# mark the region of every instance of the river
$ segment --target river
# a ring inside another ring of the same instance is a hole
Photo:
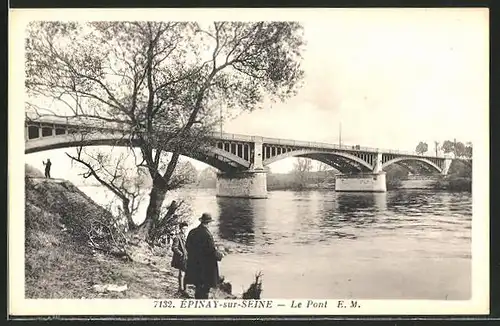
[[[261,271],[263,275],[263,298],[347,298],[370,299],[430,299],[465,300],[471,297],[471,233],[472,197],[470,193],[453,193],[416,190],[390,191],[386,193],[336,193],[332,191],[270,191],[268,199],[258,200],[227,198],[216,198],[214,189],[187,189],[171,194],[170,199],[183,198],[191,205],[193,218],[190,228],[195,227],[202,212],[210,212],[215,219],[210,228],[217,242],[231,248],[233,252],[225,257],[220,264],[220,272],[233,286],[233,293],[240,294],[253,280],[255,273]],[[94,187],[81,187],[92,199],[104,204],[109,199]]]

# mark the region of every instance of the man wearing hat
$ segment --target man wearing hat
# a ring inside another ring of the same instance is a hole
[[[208,299],[210,288],[216,287],[219,282],[219,276],[218,263],[222,258],[221,253],[217,251],[212,235],[206,226],[213,220],[209,213],[203,213],[200,219],[200,225],[189,232],[186,242],[186,246],[188,254],[187,269],[185,279],[185,284],[194,284],[196,288],[195,293],[195,299]]]

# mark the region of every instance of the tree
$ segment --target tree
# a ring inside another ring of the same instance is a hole
[[[140,230],[146,238],[151,228],[160,217],[165,194],[179,185],[173,176],[180,155],[203,151],[210,141],[206,136],[218,122],[219,110],[221,106],[227,111],[223,116],[231,116],[243,110],[250,111],[260,107],[265,100],[284,100],[294,95],[298,89],[303,75],[300,64],[303,43],[300,24],[293,22],[215,22],[208,24],[177,22],[91,22],[83,24],[72,22],[34,22],[27,28],[26,53],[26,88],[29,98],[28,107],[40,114],[61,114],[61,110],[54,111],[41,110],[41,104],[48,99],[66,106],[63,114],[96,119],[103,123],[115,123],[125,130],[130,140],[130,147],[138,146],[141,155],[138,166],[146,168],[152,180],[152,185],[145,220]]]
[[[422,155],[428,151],[428,147],[427,143],[423,142],[419,142],[419,143],[416,148],[416,153]]]
[[[386,176],[387,188],[390,189],[395,189],[400,188],[402,184],[402,180],[407,179],[410,171],[409,170],[407,165],[403,166],[399,164],[390,164],[386,169]]]
[[[317,175],[316,182],[319,187],[320,185],[331,176],[331,172],[333,172],[333,168],[327,164],[323,163],[324,162],[319,162],[317,169]]]
[[[447,140],[443,142],[443,144],[442,148],[445,153],[454,153],[455,157],[467,157],[467,150],[468,152],[467,146],[463,143],[459,141],[454,140],[454,141]]]
[[[102,185],[112,192],[121,203],[121,211],[130,231],[137,229],[137,225],[132,218],[137,211],[140,203],[143,198],[143,194],[142,189],[147,182],[144,177],[147,172],[143,169],[132,169],[123,163],[128,159],[127,154],[121,153],[116,155],[110,154],[102,154],[100,151],[88,152],[81,146],[76,149],[76,155],[66,154],[69,157],[82,165],[84,171],[81,175],[85,178],[93,177]]]
[[[295,161],[293,171],[296,187],[300,189],[304,188],[307,184],[308,178],[308,174],[312,169],[312,160],[308,158],[297,157],[296,162]]]
[[[436,157],[438,156],[439,142],[440,141],[434,141],[435,149],[435,153]]]
[[[317,171],[320,172],[325,172],[332,169],[332,167],[327,164],[323,163],[324,162],[319,162],[318,164]]]
[[[120,211],[126,222],[128,231],[133,231],[142,225],[135,222],[134,218],[144,197],[144,188],[152,183],[144,167],[137,168],[130,164],[130,152],[115,153],[113,148],[105,154],[99,150],[88,151],[82,145],[76,149],[76,155],[66,154],[70,158],[81,165],[84,171],[81,175],[85,178],[93,177],[102,185],[114,194],[116,198],[121,202]],[[190,161],[180,161],[173,174],[171,184],[187,184],[196,182],[197,171]]]
[[[176,171],[174,173],[174,177],[178,178],[179,185],[180,184],[192,184],[196,182],[197,180],[198,172],[192,163],[186,160],[187,161],[180,161],[178,167],[176,167]]]
[[[466,153],[466,149],[465,145],[461,142],[455,142],[454,148],[455,156],[458,157],[464,157]]]
[[[445,153],[449,153],[454,152],[454,142],[447,140],[446,139],[443,143],[442,147],[441,147],[444,152]]]
[[[470,142],[468,142],[465,148],[465,154],[464,152],[465,157],[470,158],[472,158],[473,152],[472,143]]]
[[[198,185],[202,188],[215,188],[216,186],[216,180],[217,170],[211,167],[207,167],[198,174]]]

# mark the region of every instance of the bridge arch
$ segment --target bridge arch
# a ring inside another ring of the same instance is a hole
[[[419,161],[425,163],[436,171],[440,173],[442,172],[442,169],[430,160],[424,158],[414,157],[399,157],[388,161],[382,164],[382,169],[384,169],[389,166],[396,163],[403,161]]]
[[[267,159],[263,160],[263,165],[266,166],[273,163],[286,158],[297,157],[307,157],[313,155],[329,155],[342,157],[357,163],[366,168],[367,170],[372,171],[373,167],[365,161],[358,157],[351,155],[347,153],[330,151],[325,151],[310,149],[303,149],[299,150],[295,150],[277,155]],[[322,161],[316,158],[309,157],[309,158]]]
[[[32,139],[25,142],[25,154],[34,153],[49,150],[81,146],[129,146],[131,141],[134,148],[136,142],[133,138],[132,140],[120,133],[110,133],[104,134],[100,134],[90,134],[83,137],[77,134],[66,134],[54,136],[50,136]],[[196,153],[183,153],[181,155],[194,159],[212,166],[222,171],[238,169],[249,169],[250,163],[242,158],[214,146],[208,146],[205,150],[201,150]],[[236,166],[230,164],[235,162]]]
[[[337,156],[331,155],[312,154],[310,155],[301,155],[296,157],[308,158],[315,161],[321,162],[331,167],[342,174],[349,174],[363,172],[369,172],[366,167],[359,168],[357,165],[353,165],[351,161],[347,162],[344,162],[336,160],[341,156]]]

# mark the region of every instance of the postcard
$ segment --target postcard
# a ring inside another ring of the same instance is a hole
[[[489,12],[485,8],[397,9],[304,9],[225,9],[31,9],[10,11],[9,32],[9,316],[231,316],[460,315],[489,313]]]

